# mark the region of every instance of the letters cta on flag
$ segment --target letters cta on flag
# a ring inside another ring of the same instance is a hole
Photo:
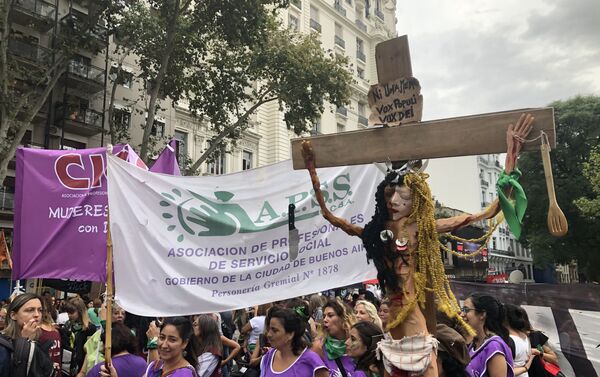
[[[124,309],[135,314],[165,316],[220,311],[250,306],[348,285],[374,278],[376,274],[375,268],[367,263],[361,239],[347,235],[323,219],[313,194],[309,174],[305,171],[294,171],[290,161],[223,176],[177,177],[155,174],[137,169],[113,157],[108,158],[108,188],[111,233],[113,242],[116,299]],[[383,175],[374,164],[348,167],[320,169],[319,173],[326,202],[334,214],[363,227],[372,217],[375,190]],[[295,204],[295,224],[299,234],[298,257],[291,261],[289,250],[288,204]]]

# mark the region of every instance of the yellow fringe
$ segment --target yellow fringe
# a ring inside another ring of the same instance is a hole
[[[469,334],[474,335],[474,330],[463,321],[459,314],[460,310],[458,302],[450,288],[449,282],[446,276],[444,266],[439,253],[439,241],[435,223],[434,208],[431,192],[426,180],[429,176],[425,173],[409,173],[404,178],[404,184],[412,191],[412,212],[409,217],[409,221],[417,222],[418,232],[418,244],[416,255],[412,255],[417,269],[414,277],[415,291],[415,297],[404,306],[393,321],[388,325],[388,329],[398,326],[407,316],[410,311],[414,309],[417,303],[423,308],[425,304],[425,293],[427,289],[427,278],[429,278],[431,287],[437,299],[437,308],[451,318],[456,318],[458,322]]]

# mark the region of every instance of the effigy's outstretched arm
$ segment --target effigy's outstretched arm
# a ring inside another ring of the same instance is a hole
[[[345,220],[332,214],[330,210],[327,208],[320,186],[320,181],[317,174],[315,166],[315,155],[310,141],[304,140],[302,143],[302,155],[304,159],[305,165],[310,174],[312,184],[316,199],[320,206],[323,217],[333,225],[341,229],[350,236],[361,236],[363,229],[362,227],[352,224]]]
[[[516,167],[517,159],[523,143],[530,132],[535,118],[530,114],[522,114],[514,127],[512,123],[509,126],[506,134],[507,140],[507,148],[504,173],[507,175],[511,174]],[[470,215],[464,215],[443,219],[436,220],[436,230],[440,233],[449,232],[476,222],[482,220],[489,219],[497,215],[500,211],[499,199],[495,199],[486,209],[478,213]],[[512,193],[510,188],[504,193],[508,196]]]

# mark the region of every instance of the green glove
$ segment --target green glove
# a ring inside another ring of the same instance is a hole
[[[518,240],[520,238],[522,221],[527,207],[527,198],[522,187],[519,183],[518,180],[522,174],[518,169],[514,169],[508,176],[503,170],[501,173],[496,185],[500,206],[511,231]],[[507,186],[512,186],[513,190],[514,202],[505,196],[504,190]]]

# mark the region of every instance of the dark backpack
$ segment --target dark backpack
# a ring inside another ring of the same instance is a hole
[[[6,348],[11,354],[11,377],[54,377],[56,374],[56,370],[49,356],[47,347],[41,346],[35,342],[31,342],[24,338],[11,339],[0,334],[0,345]]]

